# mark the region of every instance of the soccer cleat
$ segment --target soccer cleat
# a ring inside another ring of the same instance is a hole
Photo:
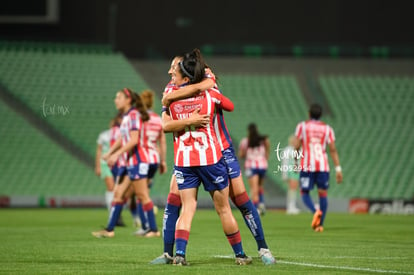
[[[319,226],[315,228],[314,231],[317,232],[323,232],[324,229],[323,226]]]
[[[262,261],[265,265],[272,265],[276,263],[276,261],[271,252],[269,249],[261,248],[259,251],[259,255]]]
[[[135,236],[145,236],[149,231],[149,229],[143,229],[141,228],[136,231],[134,233]]]
[[[248,256],[244,255],[238,255],[240,256],[236,256],[235,261],[236,264],[239,265],[247,265],[252,263],[252,258]]]
[[[311,225],[312,229],[314,229],[320,225],[320,221],[322,216],[322,211],[318,209],[318,210],[315,211]]]
[[[184,257],[180,256],[175,256],[173,261],[173,265],[177,265],[182,266],[188,265]]]
[[[92,232],[92,235],[97,238],[111,238],[115,236],[115,235],[114,231],[101,230],[99,231]]]
[[[144,235],[143,236],[147,238],[158,237],[160,237],[161,236],[160,231],[150,231],[148,232]]]
[[[266,207],[265,207],[264,203],[259,203],[258,207],[258,211],[259,215],[263,215],[261,216],[265,215],[266,211]]]
[[[288,215],[296,215],[300,213],[300,209],[299,209],[295,207],[289,207],[291,208],[287,208],[286,213]]]
[[[140,228],[142,226],[141,221],[142,220],[138,217],[134,217],[133,220],[133,227],[138,228]]]
[[[172,264],[174,260],[174,258],[170,256],[166,251],[165,253],[151,261],[150,264],[158,265],[163,264]]]

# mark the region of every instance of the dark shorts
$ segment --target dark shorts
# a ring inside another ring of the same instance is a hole
[[[253,177],[251,176],[257,175],[260,177],[258,178],[263,178],[265,176],[266,172],[267,169],[257,169],[253,168],[255,169],[246,169],[245,174],[248,178]]]
[[[230,147],[222,151],[222,152],[227,168],[228,177],[231,179],[235,178],[239,176],[240,176],[241,171],[240,166],[233,147],[231,145]]]
[[[131,166],[126,167],[124,166],[119,168],[118,171],[118,176],[121,177],[127,175],[128,175],[131,180],[136,180],[148,177],[149,165],[148,163],[139,163],[139,164]]]
[[[179,190],[187,189],[192,188],[198,188],[202,182],[205,190],[207,191],[222,190],[228,186],[228,181],[227,168],[223,157],[216,164],[204,166],[184,167],[174,166],[174,172]]]
[[[301,171],[300,174],[300,182],[301,190],[309,191],[313,189],[314,185],[316,184],[318,189],[328,190],[329,186],[329,172],[305,172]]]

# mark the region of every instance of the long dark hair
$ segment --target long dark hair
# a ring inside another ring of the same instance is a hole
[[[178,63],[177,70],[180,72],[183,77],[187,76],[190,80],[190,84],[198,83],[202,81],[204,77],[206,65],[199,49],[195,48],[197,49],[195,49],[189,53],[185,54],[182,61]]]
[[[251,148],[260,146],[263,141],[268,137],[260,134],[255,123],[250,123],[248,126],[248,147],[252,147]]]
[[[116,115],[112,118],[110,123],[111,127],[111,128],[116,126],[119,127],[122,121],[123,115],[122,111],[118,111]]]
[[[138,94],[134,92],[130,89],[129,88],[125,88],[121,91],[128,97],[131,98],[131,106],[135,107],[137,109],[141,116],[142,121],[145,122],[149,120],[149,115],[147,111],[146,107],[143,102],[139,94]]]

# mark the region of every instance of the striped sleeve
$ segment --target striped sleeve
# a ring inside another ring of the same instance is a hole
[[[303,127],[303,123],[300,123],[296,126],[295,135],[299,140],[302,140],[303,129],[302,125]]]

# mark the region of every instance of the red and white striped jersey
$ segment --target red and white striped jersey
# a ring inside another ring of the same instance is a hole
[[[147,137],[148,155],[148,163],[152,164],[156,164],[160,163],[160,156],[159,151],[160,149],[158,143],[161,137],[162,131],[163,133],[162,125],[162,121],[160,116],[156,113],[148,109],[148,113],[150,117],[150,119],[144,123],[144,126]]]
[[[171,118],[175,120],[188,118],[196,108],[200,108],[200,114],[210,114],[210,122],[206,128],[197,128],[191,127],[175,134],[174,141],[175,165],[181,167],[202,166],[211,165],[217,163],[223,155],[215,132],[213,120],[214,120],[216,104],[222,104],[224,108],[232,110],[233,106],[231,102],[219,93],[211,89],[200,93],[193,97],[177,101],[172,103],[169,108]]]
[[[218,139],[221,150],[223,151],[227,149],[231,146],[232,142],[231,138],[224,119],[223,109],[218,105],[216,107],[216,115],[214,119],[214,127],[217,138]],[[209,74],[206,74],[205,77],[213,80],[215,84],[212,90],[217,91],[215,92],[221,93],[219,89],[218,88],[215,77]]]
[[[110,147],[112,147],[115,142],[121,137],[120,128],[120,126],[118,125],[114,125],[110,130]],[[117,161],[116,166],[121,167],[125,167],[126,165],[126,159],[124,159],[124,156],[120,156]]]
[[[294,135],[302,141],[303,159],[302,157],[301,164],[302,170],[306,172],[328,172],[329,168],[328,159],[326,151],[326,145],[334,141],[335,139],[334,132],[332,128],[328,125],[321,121],[317,120],[307,120],[309,121],[304,121],[298,124]]]
[[[138,165],[140,163],[148,163],[148,157],[147,138],[145,133],[145,129],[142,125],[142,121],[139,112],[135,108],[131,108],[123,117],[122,124],[121,122],[120,130],[122,142],[122,146],[125,146],[131,138],[130,133],[131,131],[136,130],[138,131],[138,142],[136,146],[130,151],[123,154],[123,156],[127,161],[128,166]]]
[[[241,140],[239,147],[239,151],[240,150],[246,151],[245,164],[245,169],[267,169],[268,167],[268,162],[266,156],[266,147],[264,141],[261,142],[260,146],[254,147],[248,147],[248,138],[246,137]]]

